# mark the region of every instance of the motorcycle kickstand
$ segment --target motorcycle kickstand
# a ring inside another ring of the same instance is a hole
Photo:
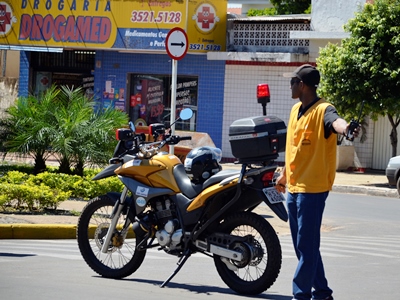
[[[184,264],[191,255],[191,251],[189,250],[187,250],[184,255],[180,258],[177,264],[178,266],[174,271],[168,278],[168,279],[163,282],[160,287],[162,288],[168,284],[172,279],[180,270],[183,266]]]

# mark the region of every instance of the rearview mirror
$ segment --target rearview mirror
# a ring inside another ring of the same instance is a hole
[[[132,132],[135,132],[136,130],[134,123],[131,121],[129,121],[129,126]]]
[[[186,108],[181,111],[179,116],[181,120],[187,120],[192,118],[193,114],[193,113],[192,109],[188,108]]]

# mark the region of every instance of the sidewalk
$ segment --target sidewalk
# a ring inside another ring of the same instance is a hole
[[[61,203],[58,210],[58,214],[54,215],[11,214],[4,214],[0,213],[0,239],[9,239],[13,238],[24,239],[76,239],[76,227],[79,213],[87,203],[86,201],[66,201]],[[389,187],[387,179],[383,171],[366,170],[366,173],[344,172],[337,172],[332,192],[361,194],[373,196],[399,198],[396,187]],[[273,216],[268,207],[260,205],[255,211],[261,215],[266,216],[271,224],[279,234],[288,234],[288,224]],[[233,164],[224,164],[222,169],[234,169],[241,167]]]

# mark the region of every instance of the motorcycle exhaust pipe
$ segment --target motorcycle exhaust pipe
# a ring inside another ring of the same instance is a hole
[[[147,224],[151,224],[151,223],[148,216],[146,216],[141,220],[140,221],[137,217],[135,222],[132,224],[132,228],[135,234],[135,236],[142,238],[146,235],[151,231],[151,226]]]
[[[141,238],[145,236],[149,231],[143,226],[138,222],[136,222],[132,224],[132,228],[134,232],[136,237],[141,237]]]

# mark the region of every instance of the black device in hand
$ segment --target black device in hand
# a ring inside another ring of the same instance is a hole
[[[348,132],[347,131],[346,138],[347,140],[352,141],[354,140],[354,130],[359,127],[359,123],[357,121],[353,120],[351,120]]]
[[[354,130],[360,126],[360,124],[359,124],[363,108],[365,100],[362,102],[358,118],[357,122],[355,119],[351,120],[348,131],[346,135],[346,139],[350,141],[353,141],[354,139]]]

